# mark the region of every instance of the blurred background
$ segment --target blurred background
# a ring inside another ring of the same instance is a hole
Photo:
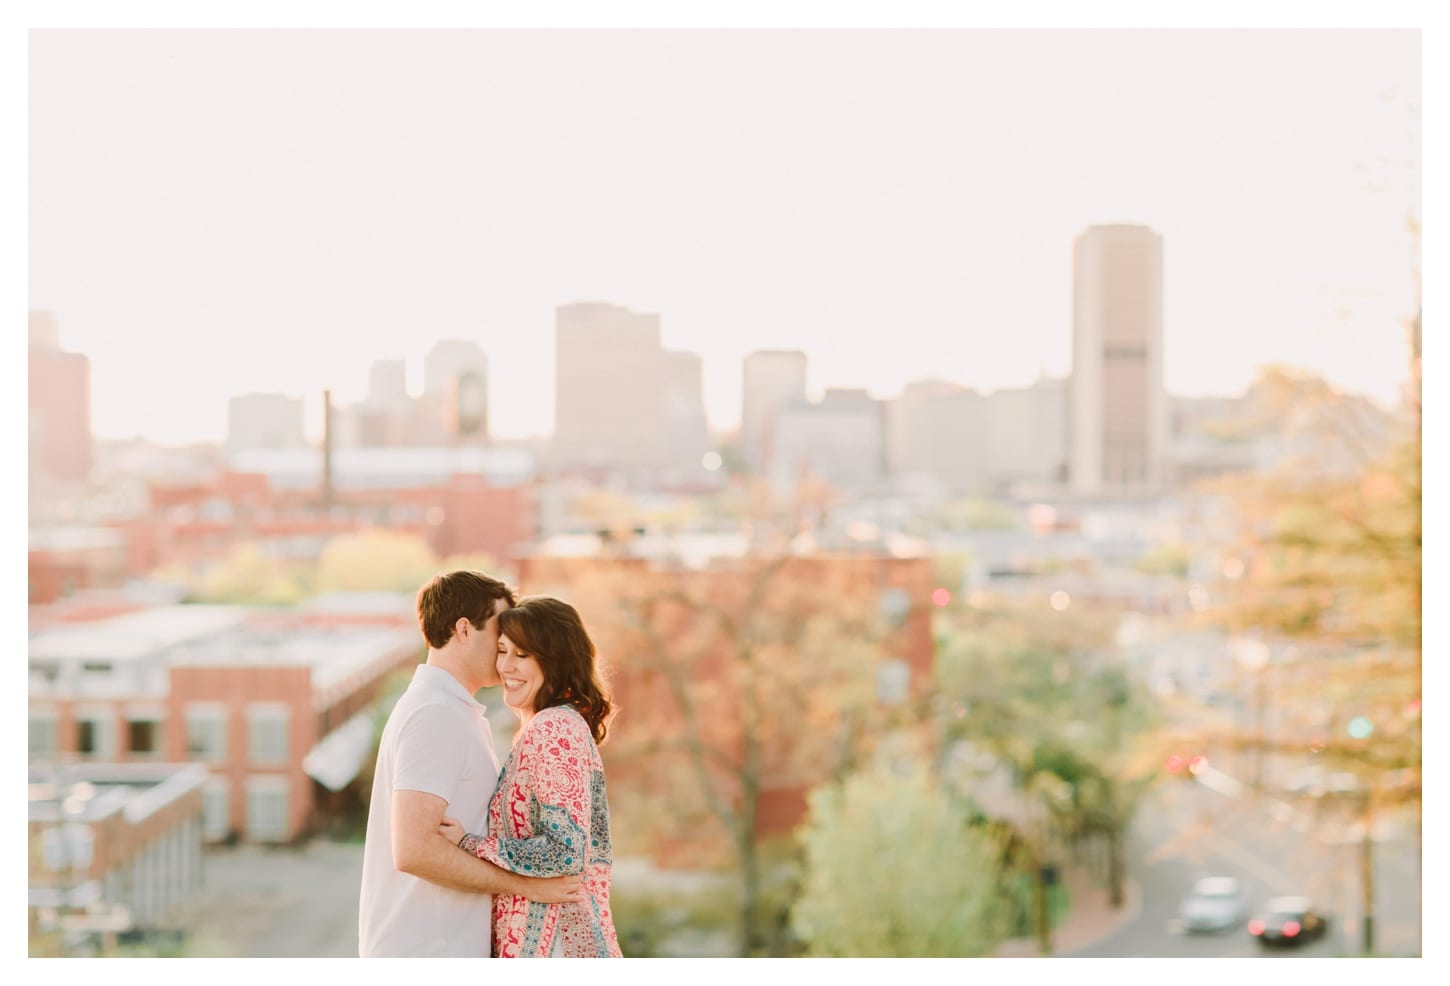
[[[423,655],[413,593],[437,571],[472,567],[574,603],[587,620],[619,710],[604,748],[613,832],[615,921],[625,956],[1417,956],[1421,954],[1420,33],[1409,30],[652,31],[31,30],[29,34],[28,593],[29,955],[354,956],[362,837],[381,724]],[[498,694],[483,691],[501,752],[515,727]]]

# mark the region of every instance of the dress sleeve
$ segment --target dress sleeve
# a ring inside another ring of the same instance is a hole
[[[583,719],[570,709],[541,711],[518,742],[515,775],[520,781],[499,791],[504,800],[502,830],[479,840],[473,851],[477,856],[519,875],[545,877],[582,873],[587,861],[591,823],[592,738]]]

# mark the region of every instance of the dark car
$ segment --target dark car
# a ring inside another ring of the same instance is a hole
[[[1301,896],[1272,898],[1248,923],[1248,932],[1257,939],[1261,946],[1293,946],[1322,938],[1327,931],[1327,918],[1312,907],[1308,899]]]

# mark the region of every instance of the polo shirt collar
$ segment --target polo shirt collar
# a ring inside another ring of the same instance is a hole
[[[453,675],[444,669],[421,662],[415,670],[414,681],[430,689],[440,691],[463,701],[482,712],[486,707],[477,701]]]

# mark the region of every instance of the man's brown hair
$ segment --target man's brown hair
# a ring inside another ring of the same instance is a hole
[[[516,591],[504,582],[476,571],[458,570],[437,575],[420,589],[416,598],[416,608],[420,629],[428,645],[436,650],[444,647],[453,635],[458,619],[467,618],[474,627],[481,628],[493,613],[497,599],[506,599],[510,606],[517,604],[518,598]]]

